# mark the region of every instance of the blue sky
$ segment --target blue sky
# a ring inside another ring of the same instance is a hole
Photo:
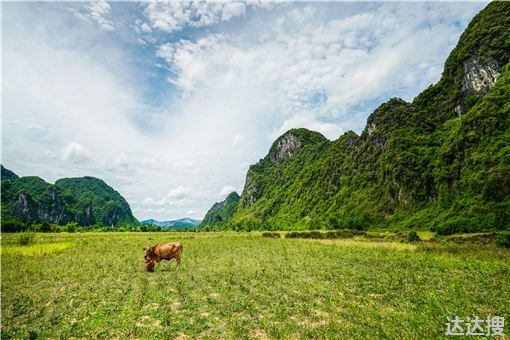
[[[2,163],[20,175],[38,175],[51,182],[62,177],[91,175],[104,179],[126,197],[137,218],[171,219],[186,216],[201,218],[213,203],[222,199],[232,190],[242,191],[247,168],[265,155],[273,140],[290,128],[303,127],[319,131],[332,140],[346,131],[361,132],[368,116],[379,104],[394,96],[409,100],[440,78],[444,61],[470,20],[487,3],[481,2],[378,3],[320,2],[275,3],[259,2],[98,2],[52,2],[2,3],[3,85]]]

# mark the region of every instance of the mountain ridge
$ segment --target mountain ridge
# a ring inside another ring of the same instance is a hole
[[[75,222],[81,226],[89,226],[99,224],[107,226],[128,225],[135,225],[140,224],[133,215],[129,205],[122,195],[100,179],[89,176],[73,178],[63,178],[58,180],[53,184],[48,183],[40,177],[34,176],[19,177],[2,165],[2,176],[1,181],[2,191],[1,195],[2,201],[2,222],[10,220],[20,221],[26,223],[51,223],[59,225]]]
[[[214,203],[213,206],[209,209],[201,223],[200,227],[215,227],[220,226],[227,222],[233,215],[237,210],[240,200],[239,194],[235,191],[233,191],[222,201]]]
[[[185,229],[192,228],[196,227],[200,225],[202,221],[200,220],[194,219],[187,217],[174,220],[162,221],[158,221],[153,219],[149,219],[141,221],[141,224],[154,225],[162,227],[164,229]]]
[[[508,228],[510,223],[510,199],[508,189],[510,182],[509,82],[510,74],[510,3],[492,2],[472,20],[445,62],[445,67],[440,80],[423,91],[410,102],[395,97],[382,104],[367,118],[367,123],[360,135],[350,131],[333,141],[311,143],[303,149],[295,138],[288,139],[289,131],[275,141],[265,157],[249,167],[240,201],[231,217],[216,227],[240,230],[262,229],[381,228],[428,228],[444,233]],[[298,129],[304,135],[313,135],[313,131]]]

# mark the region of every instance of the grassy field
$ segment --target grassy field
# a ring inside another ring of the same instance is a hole
[[[51,337],[118,337],[149,338],[153,337],[254,338],[301,338],[306,337],[349,338],[369,338],[373,337],[406,338],[440,337],[445,333],[446,316],[504,316],[510,322],[510,252],[494,246],[422,243],[374,242],[353,239],[343,240],[266,239],[255,233],[108,233],[100,234],[84,233],[80,234],[37,234],[35,243],[27,246],[17,245],[17,234],[2,234],[2,338]],[[179,240],[184,246],[183,261],[179,271],[175,271],[175,261],[158,264],[154,273],[143,272],[143,247],[149,244]],[[509,335],[508,324],[504,332]]]

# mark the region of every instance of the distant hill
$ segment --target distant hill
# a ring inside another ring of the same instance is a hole
[[[236,206],[234,201],[226,213],[225,203],[215,203],[202,223],[235,230],[261,229],[380,228],[429,228],[443,234],[510,228],[510,2],[491,2],[471,21],[446,61],[441,79],[423,91],[411,103],[395,97],[382,104],[368,117],[365,129],[359,135],[350,130],[331,142],[318,133],[304,129],[291,129],[276,140],[265,157],[249,167],[240,201]]]
[[[181,219],[166,221],[159,221],[152,219],[145,220],[141,222],[142,224],[149,225],[155,225],[159,226],[163,229],[187,229],[196,227],[201,224],[201,220],[192,219],[190,218],[186,217]]]
[[[209,210],[203,220],[200,226],[221,226],[229,220],[237,210],[238,205],[240,200],[240,197],[237,192],[234,191],[227,196],[225,200],[220,202],[216,202]]]
[[[46,222],[61,225],[71,222],[77,222],[80,226],[101,225],[107,226],[128,225],[135,225],[139,223],[132,213],[129,204],[120,194],[102,180],[92,177],[66,178],[57,180],[55,184],[48,183],[41,178],[35,176],[19,177],[11,171],[2,166],[1,189],[1,208],[3,221],[8,219],[31,223],[41,223]]]

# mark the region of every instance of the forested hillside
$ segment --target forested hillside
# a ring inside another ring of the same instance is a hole
[[[78,225],[83,226],[100,225],[105,226],[130,225],[137,225],[138,223],[125,199],[116,191],[101,180],[93,177],[69,178],[60,179],[54,184],[49,184],[39,177],[34,176],[20,177],[2,166],[1,192],[2,230],[7,231],[11,228],[15,228],[21,222],[25,224],[40,223],[48,223],[60,225],[74,222]]]
[[[318,133],[302,129],[290,130],[274,142],[267,156],[249,168],[243,192],[235,213],[226,221],[208,223],[222,228],[245,229],[307,229],[330,228],[430,228],[444,234],[459,232],[510,228],[510,2],[493,2],[478,14],[469,25],[446,61],[443,74],[439,82],[423,91],[410,103],[395,97],[380,106],[368,117],[366,127],[360,135],[348,132],[331,142]]]
[[[203,226],[222,226],[230,220],[233,215],[236,211],[240,200],[240,197],[237,192],[234,191],[228,195],[224,201],[220,202],[216,202],[209,210],[205,216],[201,224]]]

